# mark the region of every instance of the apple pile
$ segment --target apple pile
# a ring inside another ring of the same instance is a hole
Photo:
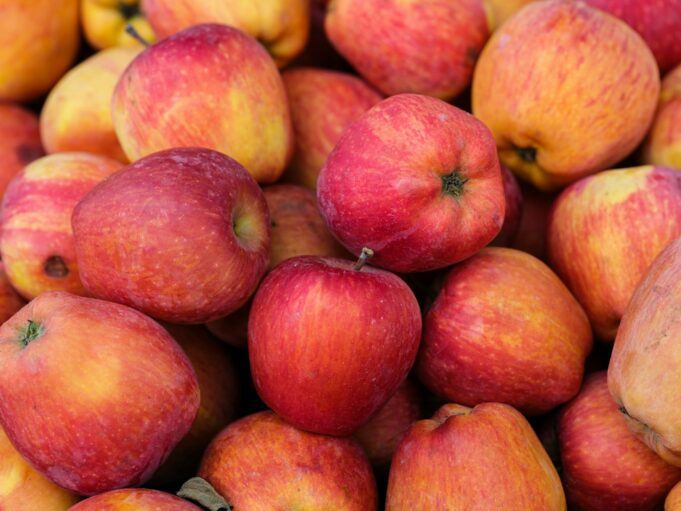
[[[0,11],[0,511],[274,511],[283,510],[406,511],[681,511],[681,0],[13,0]]]

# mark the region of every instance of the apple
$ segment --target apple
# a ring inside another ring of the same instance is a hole
[[[365,450],[372,465],[378,472],[386,470],[389,466],[393,455],[402,438],[413,422],[422,418],[421,391],[411,379],[406,379],[398,388],[395,393],[366,423],[356,430],[353,436]]]
[[[602,371],[588,375],[578,396],[561,410],[558,419],[558,431],[563,481],[567,498],[571,509],[583,511],[657,511],[668,492],[681,477],[681,469],[669,465],[633,435],[608,390],[606,372]]]
[[[662,167],[645,166],[607,171],[583,179],[565,189],[554,203],[548,226],[548,253],[551,264],[583,306],[598,337],[602,340],[610,342],[614,340],[620,320],[638,283],[658,253],[674,238],[681,235],[681,173]]]
[[[542,414],[571,399],[578,393],[582,381],[585,360],[592,347],[592,333],[586,314],[565,286],[549,267],[531,255],[513,249],[490,247],[452,268],[446,276],[437,297],[425,316],[423,337],[416,366],[417,376],[431,391],[447,400],[471,406],[486,402],[502,402],[510,405],[527,415]]]
[[[12,285],[27,299],[31,299],[46,291],[59,290],[79,294],[86,294],[79,276],[79,265],[76,258],[71,221],[71,216],[75,206],[92,188],[122,167],[120,162],[92,154],[72,152],[49,155],[32,162],[13,178],[4,195],[0,217],[0,252],[6,273]]]
[[[664,503],[664,511],[681,511],[681,483],[677,483],[672,489],[667,496]]]
[[[91,497],[72,507],[69,511],[192,511],[200,511],[204,509],[173,495],[152,489],[119,489]]]
[[[517,231],[511,242],[510,247],[529,253],[543,261],[547,262],[547,227],[551,208],[557,194],[540,191],[527,183],[521,181],[520,186],[522,197],[522,210]]]
[[[331,0],[325,21],[326,33],[334,46],[369,83],[388,96],[403,93],[414,93],[432,96],[447,100],[455,97],[469,86],[477,59],[489,36],[486,14],[482,0],[423,0],[417,1],[351,0]]]
[[[585,176],[607,168],[627,156],[644,137],[652,121],[660,88],[659,73],[653,54],[636,32],[621,21],[583,3],[548,0],[529,4],[495,32],[480,56],[473,78],[472,95],[472,113],[490,128],[498,145],[500,160],[519,176],[545,191],[556,190]],[[560,62],[559,68],[550,63]]]
[[[90,46],[100,50],[108,48],[124,46],[133,47],[139,47],[139,42],[125,31],[128,25],[132,26],[145,41],[152,43],[157,39],[149,23],[140,10],[140,0],[80,0],[80,15],[82,22],[84,34]]]
[[[216,24],[204,24],[191,27],[161,41],[142,52],[123,73],[114,92],[112,113],[115,130],[124,151],[131,162],[160,150],[178,147],[203,147],[220,151],[237,160],[261,183],[272,183],[281,176],[292,154],[293,140],[291,121],[284,85],[276,66],[263,47],[253,38],[235,28]]]
[[[10,180],[27,164],[44,155],[44,151],[41,142],[38,117],[31,111],[13,103],[0,103],[0,197],[2,197]]]
[[[524,417],[512,407],[497,403],[484,403],[472,409],[454,404],[446,404],[437,411],[432,419],[419,421],[413,424],[400,444],[393,458],[387,492],[386,511],[419,510],[455,510],[478,511],[489,510],[564,511],[566,507],[565,498],[558,474],[536,435]]]
[[[353,439],[337,438],[301,431],[290,425],[269,410],[245,417],[227,426],[211,443],[205,453],[199,471],[199,476],[207,480],[235,510],[295,509],[308,510],[336,509],[346,511],[377,511],[377,495],[376,484],[366,455]]]
[[[505,202],[502,178],[494,141],[488,129],[471,115],[436,98],[410,94],[400,94],[384,100],[353,123],[341,137],[319,175],[317,191],[320,209],[331,232],[346,248],[357,256],[364,247],[374,250],[373,265],[404,273],[431,270],[448,266],[469,257],[489,243],[500,231],[504,220]]]
[[[232,347],[242,349],[247,347],[248,329],[248,318],[250,311],[251,299],[246,304],[234,312],[224,317],[209,322],[204,325],[212,334],[223,342]]]
[[[661,84],[660,101],[665,102],[677,96],[681,95],[681,63],[668,73],[665,76]]]
[[[86,195],[74,209],[72,220],[76,252],[82,282],[88,292],[96,297],[132,306],[151,316],[173,323],[204,323],[231,313],[243,305],[255,290],[267,267],[270,237],[269,214],[263,193],[249,173],[234,160],[218,152],[202,148],[178,148],[155,153],[127,166]]]
[[[519,229],[523,212],[523,195],[519,183],[511,171],[505,166],[501,164],[502,179],[506,204],[504,220],[501,230],[491,243],[492,245],[501,246],[508,246],[515,237]]]
[[[681,350],[677,341],[681,336],[681,324],[678,320],[681,307],[681,238],[676,238],[657,256],[639,283],[628,305],[617,333],[608,370],[608,384],[610,392],[625,418],[630,429],[667,462],[681,467],[681,409],[676,405],[681,374],[678,368],[681,363]]]
[[[310,20],[310,0],[239,0],[233,1],[197,0],[142,0],[142,9],[157,34],[162,38],[169,36],[193,25],[204,23],[218,23],[231,26],[241,30],[257,39],[270,53],[278,66],[282,67],[302,51],[308,39]]]
[[[661,71],[664,72],[681,63],[681,0],[657,0],[653,3],[649,0],[583,0],[588,4],[604,11],[622,20],[638,32],[652,51]]]
[[[78,0],[12,0],[3,2],[0,20],[0,101],[28,101],[37,99],[48,91],[71,65],[77,54],[80,39],[78,13]]]
[[[12,286],[7,277],[4,269],[4,265],[0,261],[0,325],[6,321],[25,305],[24,301]]]
[[[188,358],[166,330],[149,318],[126,306],[62,292],[45,292],[24,307],[0,327],[0,423],[14,446],[31,465],[61,487],[87,496],[123,487],[141,484],[148,480],[172,449],[189,430],[198,410],[200,397],[196,376]]]
[[[665,77],[662,82],[659,105],[653,124],[643,147],[643,161],[650,164],[666,166],[681,170],[681,65],[679,65]]]
[[[111,99],[116,83],[125,69],[140,51],[139,48],[114,47],[100,52],[85,60],[70,70],[52,89],[43,107],[40,118],[40,128],[42,140],[48,153],[80,151],[96,154],[119,160],[124,163],[128,162],[116,135],[111,117]]]
[[[256,390],[264,402],[286,421],[297,427],[311,432],[342,436],[350,434],[363,424],[388,401],[406,377],[415,359],[421,333],[421,316],[418,303],[409,287],[394,274],[368,266],[342,259],[302,256],[286,260],[273,269],[262,282],[253,300],[248,325],[248,347],[251,371]]]
[[[66,511],[79,500],[76,495],[61,488],[34,469],[14,448],[4,431],[0,427],[0,508],[4,511]]]
[[[284,72],[282,76],[289,100],[295,135],[296,146],[292,162],[284,175],[286,180],[315,190],[319,173],[338,140],[349,125],[382,99],[380,95],[359,78],[346,73],[312,68],[296,68]]]
[[[518,11],[528,4],[538,0],[484,0],[484,3],[487,14],[489,28],[491,33],[504,23],[507,19],[511,17]]]
[[[154,475],[154,482],[170,484],[178,481],[182,483],[196,473],[202,454],[209,443],[225,426],[236,418],[240,393],[238,377],[233,359],[230,353],[220,341],[214,337],[202,326],[192,326],[165,324],[163,325],[178,343],[188,357],[196,373],[201,397],[198,414],[187,434],[174,449],[168,458]]]

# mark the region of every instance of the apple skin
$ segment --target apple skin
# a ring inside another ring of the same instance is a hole
[[[558,419],[558,431],[563,481],[570,508],[579,511],[655,511],[659,509],[668,492],[681,477],[681,469],[669,465],[634,436],[608,391],[606,371],[602,371],[588,375],[578,396],[561,410]]]
[[[417,93],[448,100],[454,98],[469,85],[478,56],[489,36],[486,14],[482,0],[421,0],[417,1],[355,0],[332,0],[328,5],[325,26],[327,35],[334,46],[366,80],[387,96],[403,93]]]
[[[241,307],[255,290],[267,267],[270,238],[269,215],[262,191],[246,170],[234,160],[218,152],[202,148],[179,148],[155,153],[129,165],[85,196],[74,209],[72,222],[81,279],[87,291],[96,297],[132,306],[151,316],[173,323],[203,323],[226,315]]]
[[[78,13],[78,0],[14,0],[3,2],[0,23],[0,101],[16,101],[23,102],[36,99],[46,93],[70,66],[76,57],[80,39]]]
[[[519,229],[523,212],[523,195],[519,183],[511,171],[503,165],[501,165],[502,178],[506,205],[504,220],[501,230],[491,243],[493,246],[508,246],[515,237]]]
[[[449,266],[470,256],[484,247],[501,231],[505,212],[505,201],[502,178],[494,141],[488,129],[471,115],[438,99],[414,94],[401,94],[386,99],[367,112],[343,134],[319,175],[317,191],[320,210],[333,235],[351,252],[357,256],[364,246],[375,251],[371,264],[401,273],[426,271]]]
[[[129,163],[116,136],[111,117],[111,98],[117,82],[125,69],[141,50],[141,48],[117,47],[100,52],[85,60],[70,70],[55,86],[50,92],[41,112],[40,121],[40,130],[43,143],[48,153],[79,151],[105,156],[125,163]]]
[[[147,19],[139,10],[139,0],[80,0],[80,15],[82,22],[84,34],[90,46],[96,49],[101,50],[113,47],[140,47],[140,43],[136,39],[126,32],[126,26],[130,24],[145,41],[152,43],[156,41],[156,37]]]
[[[500,26],[509,18],[525,6],[538,0],[484,0],[484,4],[486,9],[489,29],[491,33]]]
[[[33,112],[15,104],[7,103],[0,103],[0,197],[2,197],[10,180],[26,165],[45,154],[41,141],[38,118]]]
[[[386,511],[418,510],[481,511],[494,510],[566,511],[565,497],[558,474],[536,435],[524,417],[512,407],[497,403],[484,403],[472,409],[455,404],[447,404],[441,407],[432,418],[414,423],[400,444],[394,456],[389,478]]]
[[[363,447],[373,467],[378,471],[387,471],[393,455],[404,435],[412,424],[423,417],[423,413],[421,401],[422,397],[419,387],[410,379],[406,379],[399,387],[395,393],[367,422],[354,432],[353,436]]]
[[[249,300],[246,304],[234,312],[224,317],[209,322],[205,324],[206,328],[216,337],[228,345],[240,349],[244,349],[247,347],[248,331],[248,318],[252,300]]]
[[[548,261],[547,248],[547,227],[551,209],[553,202],[558,194],[543,192],[538,190],[528,183],[519,182],[522,195],[522,210],[518,228],[509,247],[526,252],[545,262]]]
[[[200,511],[204,509],[173,495],[156,490],[146,489],[121,489],[104,493],[87,499],[72,507],[69,511],[180,511]]]
[[[282,76],[289,101],[295,135],[295,150],[292,162],[284,175],[285,180],[316,190],[317,177],[332,150],[347,127],[373,106],[381,101],[382,97],[361,79],[346,73],[310,68],[299,68],[286,71]]]
[[[124,166],[120,162],[92,154],[72,152],[49,155],[32,162],[13,178],[4,194],[0,216],[0,251],[7,276],[15,289],[23,296],[29,300],[46,291],[65,291],[82,295],[86,293],[79,276],[79,265],[77,261],[71,224],[71,216],[75,206],[91,189]]]
[[[290,425],[269,410],[245,417],[229,425],[211,443],[205,453],[198,474],[206,480],[237,510],[304,509],[337,509],[347,511],[377,511],[377,493],[375,480],[365,453],[355,440],[347,438],[336,438],[301,431]]]
[[[656,115],[649,133],[642,149],[643,155],[643,162],[656,165],[661,165],[681,170],[681,64],[665,76],[661,86],[660,101]]]
[[[267,49],[278,66],[282,67],[302,51],[308,39],[310,24],[310,0],[241,0],[233,1],[197,0],[174,0],[170,2],[163,0],[142,0],[142,9],[157,34],[161,39],[194,25],[204,23],[217,23],[232,26],[256,38]]]
[[[608,168],[629,154],[644,137],[652,121],[660,88],[658,68],[651,52],[639,35],[621,21],[583,3],[548,0],[530,4],[520,11],[495,32],[480,56],[473,79],[472,94],[472,113],[488,126],[496,139],[501,161],[517,175],[545,191],[556,190],[587,175]],[[547,63],[561,61],[561,72]]]
[[[565,189],[554,203],[549,220],[547,244],[550,263],[583,306],[599,339],[610,343],[614,340],[620,320],[638,283],[658,253],[674,238],[681,235],[681,173],[667,168],[646,166],[606,171],[583,179]]]
[[[660,102],[665,102],[677,96],[681,96],[681,64],[680,64],[668,73],[661,82]]]
[[[204,24],[191,27],[161,41],[142,52],[124,72],[114,91],[112,113],[114,126],[121,145],[129,160],[133,161],[157,151],[178,147],[202,147],[217,150],[237,160],[261,183],[272,183],[281,176],[293,153],[293,133],[286,93],[280,74],[267,52],[255,39],[232,27],[214,24]]]
[[[665,72],[681,63],[681,0],[657,0],[653,2],[649,0],[582,0],[591,6],[602,10],[624,21],[636,31],[642,37],[653,53],[661,72]]]
[[[4,431],[0,427],[0,508],[4,511],[66,511],[80,499],[76,495],[58,486],[34,469],[14,448]]]
[[[0,325],[6,321],[17,312],[25,305],[25,302],[12,286],[7,277],[4,266],[0,261]]]
[[[531,255],[513,249],[489,247],[450,270],[435,301],[425,316],[423,336],[416,366],[417,376],[432,392],[448,400],[470,406],[485,402],[501,402],[513,406],[528,416],[542,414],[571,399],[578,393],[582,381],[585,360],[592,348],[592,333],[587,317],[579,304],[549,267]]]
[[[286,260],[271,271],[262,282],[253,300],[248,325],[248,347],[251,371],[256,390],[264,402],[286,421],[298,428],[317,433],[342,436],[352,433],[384,405],[405,379],[415,359],[421,333],[421,315],[415,295],[400,278],[388,272],[367,266],[355,271],[351,261],[341,259],[303,256]]]
[[[14,446],[30,464],[60,486],[80,494],[91,495],[118,488],[138,485],[148,480],[172,449],[189,430],[198,410],[200,397],[196,375],[188,358],[169,334],[153,320],[126,306],[62,292],[45,292],[32,301],[0,327],[0,396],[0,422]]]
[[[681,336],[681,324],[678,320],[678,311],[681,307],[681,238],[675,238],[655,259],[637,286],[620,324],[608,368],[608,385],[612,396],[627,420],[628,426],[651,448],[670,464],[681,467],[681,411],[675,404],[677,399],[680,373],[677,369],[681,363],[681,351],[677,341]]]
[[[672,489],[667,496],[664,503],[664,511],[681,511],[681,483],[677,483]]]

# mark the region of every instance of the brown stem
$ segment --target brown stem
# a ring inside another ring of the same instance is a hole
[[[194,477],[185,482],[177,493],[179,497],[183,498],[199,505],[208,511],[231,511],[231,507],[209,482],[202,478],[198,477]]]
[[[363,247],[359,257],[353,268],[355,271],[360,271],[370,258],[374,255],[374,251],[371,248]]]
[[[135,39],[141,44],[146,47],[152,46],[151,45],[151,43],[150,43],[142,37],[139,33],[131,24],[127,24],[125,28],[125,32],[127,33]]]

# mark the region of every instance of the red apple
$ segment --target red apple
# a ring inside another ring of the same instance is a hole
[[[516,178],[506,166],[501,165],[502,177],[506,204],[504,220],[501,230],[491,244],[498,246],[508,246],[515,237],[519,229],[523,212],[523,197],[520,186]]]
[[[271,412],[267,411],[250,415],[231,424],[216,437],[207,449],[198,474],[209,481],[222,496],[235,510],[286,509],[362,511],[375,511],[377,507],[377,491],[370,465],[360,446],[353,440],[309,433],[299,430],[288,424]]]
[[[199,408],[199,386],[189,360],[169,334],[155,322],[137,311],[121,305],[61,292],[47,292],[34,299],[0,327],[0,421],[12,443],[31,465],[62,487],[82,494],[89,495],[146,482],[189,429]]]
[[[482,0],[423,0],[415,1],[355,0],[333,0],[328,7],[325,23],[326,32],[333,45],[368,81],[385,94],[416,93],[447,99],[455,97],[469,85],[477,58],[489,36],[486,13]]]
[[[568,501],[574,511],[654,511],[659,509],[668,492],[681,477],[681,470],[668,464],[636,438],[628,428],[624,417],[619,411],[608,390],[606,372],[602,371],[588,375],[578,396],[561,410],[558,421],[558,430],[563,480]]]
[[[66,291],[77,294],[86,294],[79,276],[79,266],[76,258],[71,221],[72,212],[77,203],[96,185],[123,167],[120,162],[100,156],[84,153],[59,153],[41,158],[28,165],[13,178],[4,195],[0,217],[0,251],[7,276],[14,287],[27,299],[31,299],[46,291]]]
[[[357,256],[364,246],[375,251],[372,264],[399,272],[425,271],[448,266],[469,257],[489,243],[500,232],[505,212],[505,199],[498,157],[493,139],[488,129],[471,115],[436,98],[403,93],[389,98],[369,110],[344,133],[320,173],[317,190],[320,209],[332,233],[347,248]]]
[[[285,89],[276,66],[267,52],[256,40],[235,28],[216,24],[202,24],[188,28],[159,42],[142,52],[124,72],[114,92],[112,114],[116,133],[127,157],[132,161],[161,150],[178,147],[203,147],[220,151],[238,161],[261,183],[275,182],[284,171],[293,151],[292,127]]]
[[[627,420],[628,426],[667,462],[681,467],[681,410],[678,406],[678,390],[681,383],[681,323],[678,318],[681,307],[681,238],[675,238],[655,259],[638,285],[628,305],[618,330],[608,370],[608,383],[611,394]]]
[[[585,360],[591,349],[592,337],[590,326],[584,311],[562,282],[544,263],[524,252],[503,248],[487,248],[449,271],[435,301],[426,314],[422,341],[416,368],[420,380],[434,393],[448,400],[472,406],[485,402],[506,402],[529,416],[545,413],[576,396],[581,385]]]
[[[159,491],[148,489],[122,489],[101,494],[87,499],[72,507],[69,511],[203,511],[200,507],[178,497]]]
[[[285,179],[315,190],[318,175],[332,150],[340,137],[350,124],[382,99],[380,95],[360,79],[350,74],[319,69],[300,68],[287,71],[282,76],[291,108],[296,148],[292,162],[285,174]]]
[[[524,417],[510,406],[497,403],[484,403],[472,409],[454,404],[447,404],[440,408],[432,419],[419,421],[412,426],[400,444],[394,456],[389,478],[386,511],[427,510],[453,510],[480,511],[495,510],[562,511],[566,509],[565,498],[558,474],[536,435]]]
[[[4,269],[4,265],[0,262],[0,325],[6,321],[17,312],[25,305],[24,301],[12,286],[7,277]]]
[[[248,324],[248,318],[250,311],[251,299],[245,305],[229,315],[209,322],[205,324],[206,328],[216,337],[227,344],[236,348],[247,348]]]
[[[44,155],[44,151],[41,142],[38,118],[34,113],[17,105],[9,103],[0,103],[0,198],[2,197],[9,182],[23,167],[32,161]]]
[[[94,296],[132,306],[154,317],[176,323],[201,323],[227,315],[242,306],[254,291],[267,266],[270,234],[267,206],[261,190],[245,169],[234,160],[217,152],[200,148],[183,148],[164,151],[146,157],[126,167],[89,193],[75,208],[72,220],[77,257],[84,286]]]
[[[667,74],[662,82],[658,109],[650,131],[643,147],[643,161],[647,163],[666,166],[681,170],[681,64]]]
[[[405,378],[415,359],[421,332],[421,316],[417,301],[409,287],[395,275],[368,266],[360,267],[347,260],[304,256],[286,260],[268,274],[256,293],[249,318],[248,345],[251,370],[257,392],[266,404],[288,422],[299,428],[318,433],[347,436],[368,420],[394,393]]]
[[[511,247],[531,254],[543,261],[547,261],[546,234],[551,207],[557,194],[543,192],[526,183],[520,183],[522,196],[522,210],[518,229],[510,245]]]
[[[584,307],[598,337],[605,341],[614,340],[620,320],[638,283],[658,253],[674,238],[681,235],[681,173],[670,169],[649,166],[603,172],[583,179],[564,190],[554,203],[548,226],[548,251],[551,264]]]

